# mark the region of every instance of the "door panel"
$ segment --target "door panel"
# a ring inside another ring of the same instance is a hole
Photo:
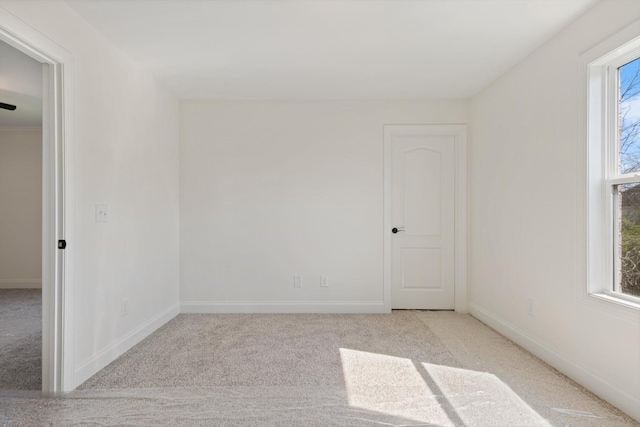
[[[404,218],[405,236],[409,234],[413,236],[433,236],[440,235],[440,179],[441,154],[437,151],[421,148],[408,151],[404,153],[404,162],[400,167],[404,168],[404,177],[401,190],[404,201],[403,212]]]
[[[415,127],[408,128],[406,134],[397,129],[391,136],[391,214],[393,226],[401,230],[392,235],[391,274],[392,283],[391,290],[392,308],[415,309],[453,309],[455,301],[454,277],[455,177],[455,136],[432,134],[425,125],[424,132],[417,131]]]
[[[442,251],[439,249],[423,248],[401,248],[401,266],[402,290],[421,289],[442,289]]]

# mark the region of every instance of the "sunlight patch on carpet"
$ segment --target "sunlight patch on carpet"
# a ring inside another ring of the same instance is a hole
[[[408,359],[341,348],[340,353],[349,406],[387,414],[421,422],[439,425],[466,425],[477,424],[490,415],[493,420],[498,419],[506,425],[513,423],[521,425],[552,426],[530,407],[509,387],[492,374],[464,369],[419,362]]]

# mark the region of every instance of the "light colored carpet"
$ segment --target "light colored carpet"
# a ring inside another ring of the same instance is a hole
[[[0,289],[0,390],[41,390],[42,354],[42,301],[40,289]]]
[[[0,393],[0,425],[23,426],[127,425],[230,426],[631,426],[640,425],[470,316],[447,312],[397,311],[388,315],[180,315],[63,399],[43,399]]]
[[[255,314],[181,315],[83,384],[80,389],[102,389],[203,386],[344,386],[342,349],[414,360],[428,360],[434,363],[455,366],[456,361],[429,329],[411,312],[400,311],[389,315]]]

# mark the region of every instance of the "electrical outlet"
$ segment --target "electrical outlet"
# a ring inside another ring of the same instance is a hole
[[[302,286],[302,276],[298,275],[294,275],[294,277],[293,286],[296,288],[301,288]]]
[[[329,285],[329,277],[325,275],[321,275],[320,278],[320,286],[323,287],[328,287]]]
[[[108,221],[108,206],[105,204],[96,204],[95,207],[95,214],[96,218],[95,219],[97,223],[107,223]]]
[[[535,300],[532,298],[527,298],[527,314],[532,317],[535,317]]]
[[[128,315],[129,313],[129,300],[127,299],[122,299],[121,304],[121,316],[123,317]]]

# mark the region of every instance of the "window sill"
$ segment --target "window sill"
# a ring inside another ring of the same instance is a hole
[[[629,305],[635,308],[640,309],[640,297],[633,296],[631,295],[608,291],[604,291],[596,294],[607,298],[607,299],[619,302],[625,304]]]
[[[639,299],[631,296],[621,295],[617,293],[602,291],[603,292],[587,293],[587,299],[590,305],[594,305],[611,313],[616,315],[640,322],[640,303]]]

